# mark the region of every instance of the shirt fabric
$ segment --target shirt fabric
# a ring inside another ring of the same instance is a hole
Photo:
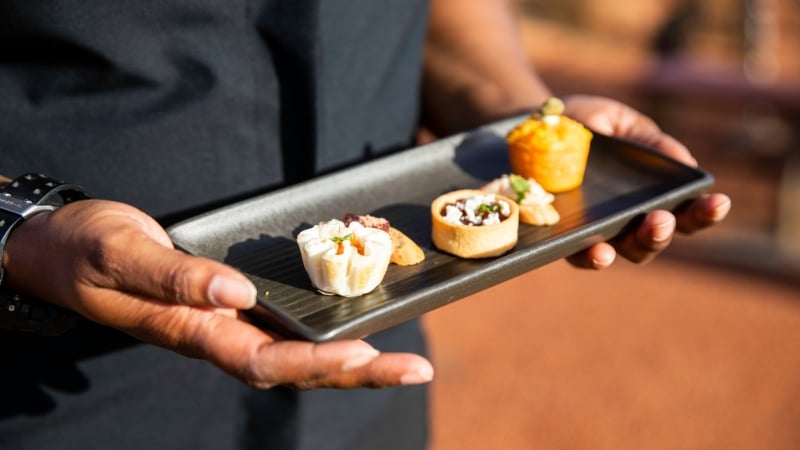
[[[98,0],[7,0],[0,7],[0,173],[11,176],[33,171],[86,186],[96,197],[122,201],[140,208],[166,225],[199,212],[411,146],[418,119],[419,70],[427,16],[425,0]],[[0,337],[7,351],[0,358],[0,449],[236,449],[363,449],[424,448],[426,440],[425,387],[297,392],[281,388],[264,391],[250,389],[209,364],[138,342],[114,330],[85,322],[63,337],[47,338],[2,331]],[[426,352],[418,321],[411,321],[369,338],[379,350]]]

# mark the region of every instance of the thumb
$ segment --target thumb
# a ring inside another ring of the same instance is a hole
[[[256,297],[256,288],[243,274],[227,265],[207,259],[190,255],[165,245],[139,233],[135,233],[130,237],[135,245],[124,244],[115,252],[120,259],[118,264],[105,264],[111,269],[108,273],[115,288],[170,303],[202,307],[206,306],[242,309],[249,309],[255,305]]]

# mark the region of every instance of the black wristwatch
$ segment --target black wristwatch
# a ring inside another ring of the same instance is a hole
[[[48,303],[11,292],[3,287],[4,270],[2,260],[5,243],[14,228],[25,220],[40,213],[54,210],[73,201],[90,198],[89,192],[77,185],[64,183],[40,174],[27,174],[15,179],[0,189],[0,329],[7,330],[32,332],[45,335],[57,335],[69,329],[77,321],[77,317],[70,311]]]

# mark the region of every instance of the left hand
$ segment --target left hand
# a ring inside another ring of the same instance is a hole
[[[279,339],[274,332],[251,323],[241,311],[253,307],[256,301],[255,287],[237,270],[219,262],[187,254],[175,249],[166,231],[153,219],[133,206],[107,200],[83,200],[71,203],[53,212],[35,215],[16,227],[6,244],[3,260],[8,288],[72,310],[94,322],[120,330],[138,339],[187,356],[204,359],[250,386],[264,388],[281,385],[302,389],[325,388],[387,387],[429,382],[433,376],[433,366],[424,356],[402,352],[380,352],[362,340],[342,340],[320,343]],[[42,273],[48,274],[47,282],[42,282]]]
[[[676,211],[657,210],[647,214],[637,229],[606,243],[600,243],[567,258],[572,265],[583,268],[600,269],[610,266],[618,254],[636,263],[649,262],[669,245],[676,231],[689,234],[716,224],[726,217],[731,207],[731,200],[726,194],[710,193],[702,196]],[[662,131],[654,121],[628,106],[610,99],[591,96],[574,96],[565,98],[566,114],[601,133],[639,142],[652,147],[677,160],[691,166],[697,166],[697,162],[686,147],[675,139]]]

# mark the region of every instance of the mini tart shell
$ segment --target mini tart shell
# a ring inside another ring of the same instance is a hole
[[[518,240],[519,212],[518,205],[513,200],[500,195],[494,194],[497,199],[508,203],[511,211],[510,216],[498,224],[471,226],[453,223],[445,220],[441,213],[445,205],[453,203],[461,199],[476,196],[487,196],[485,191],[466,189],[447,193],[435,199],[431,205],[432,227],[432,239],[435,246],[441,250],[462,258],[484,258],[498,256],[506,252],[515,246]]]

